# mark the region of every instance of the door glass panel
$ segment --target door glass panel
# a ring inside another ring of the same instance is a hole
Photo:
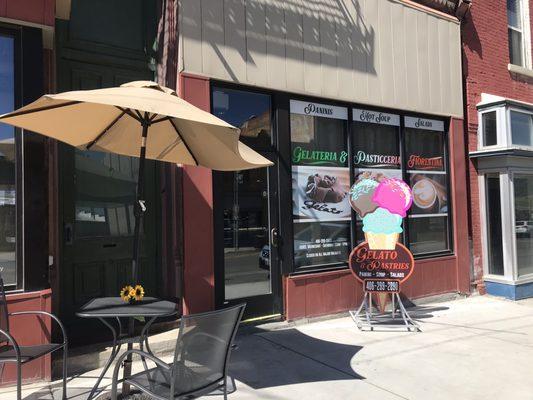
[[[136,195],[136,185],[139,161],[137,158],[122,156],[116,154],[75,150],[75,234],[77,238],[100,237],[132,236],[135,224],[133,212],[133,206]]]
[[[271,227],[269,198],[270,200],[269,168],[257,169],[223,173],[224,251],[224,266],[225,300],[256,296],[271,293],[271,260],[270,233]],[[263,94],[231,89],[214,87],[212,92],[213,114],[242,130],[240,140],[257,151],[271,150],[272,139],[271,132],[271,101],[270,96]]]
[[[503,261],[502,226],[501,213],[500,178],[498,173],[493,173],[485,175],[486,197],[486,215],[487,237],[488,265],[490,274],[499,275],[504,275]]]
[[[12,126],[0,123],[0,272],[6,285],[17,285],[16,256],[16,226],[15,165],[15,132]],[[14,94],[15,88],[14,38],[0,35],[0,114],[13,111],[15,104]]]
[[[531,260],[533,259],[533,175],[517,175],[514,176],[514,188],[515,218],[516,222],[515,226],[516,244],[517,263],[518,275],[521,276],[529,274],[533,274],[533,264]]]
[[[270,278],[270,266],[271,262],[269,232],[269,205],[268,168],[257,169],[235,172],[224,173],[224,253],[225,275],[225,299],[227,300],[271,293]]]

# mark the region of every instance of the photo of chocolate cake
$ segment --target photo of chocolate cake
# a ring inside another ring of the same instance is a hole
[[[293,210],[293,215],[298,219],[312,219],[322,221],[333,221],[346,220],[351,218],[351,209],[349,201],[350,178],[348,168],[316,166],[292,166]]]
[[[339,203],[344,199],[347,193],[337,182],[337,177],[326,175],[322,176],[318,174],[309,175],[307,184],[305,188],[305,193],[309,199],[322,203]]]

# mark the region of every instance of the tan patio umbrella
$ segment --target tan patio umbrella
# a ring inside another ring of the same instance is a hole
[[[115,153],[140,158],[135,211],[135,226],[132,265],[132,282],[137,283],[141,231],[145,209],[143,181],[145,158],[183,164],[204,166],[212,169],[225,171],[249,169],[268,166],[272,163],[239,141],[239,129],[179,98],[173,90],[149,81],[136,81],[112,88],[82,91],[75,91],[43,96],[34,102],[11,113],[0,116],[0,121],[56,139],[81,149]],[[124,373],[128,377],[131,370],[131,354],[127,360]],[[133,335],[133,318],[129,318],[129,334]],[[128,393],[128,384],[124,385],[124,393]],[[128,343],[128,351],[133,344]]]
[[[132,263],[132,278],[137,281],[140,233],[145,209],[142,178],[145,158],[183,164],[204,166],[212,169],[224,171],[249,169],[268,166],[272,163],[239,141],[239,129],[179,98],[173,90],[149,81],[135,81],[111,88],[69,92],[45,95],[34,102],[11,113],[0,116],[0,121],[12,125],[45,135],[84,150],[102,151],[131,156],[140,157],[136,210],[135,214],[134,251]]]

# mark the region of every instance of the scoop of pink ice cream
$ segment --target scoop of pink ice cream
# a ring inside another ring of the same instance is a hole
[[[410,187],[404,182],[398,179],[386,179],[378,185],[371,200],[376,203],[381,207],[386,209],[390,212],[404,217],[406,216],[406,212],[410,207],[413,201]]]

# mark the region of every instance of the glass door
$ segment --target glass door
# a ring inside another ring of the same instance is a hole
[[[214,173],[215,257],[217,306],[245,301],[247,305],[245,318],[262,317],[270,316],[280,313],[281,307],[279,259],[278,255],[279,243],[278,237],[277,180],[276,166],[272,167],[232,172]],[[214,114],[241,129],[241,140],[264,156],[277,163],[277,156],[273,142],[271,115],[271,100],[269,95],[265,94],[225,88],[212,87],[212,109]]]

